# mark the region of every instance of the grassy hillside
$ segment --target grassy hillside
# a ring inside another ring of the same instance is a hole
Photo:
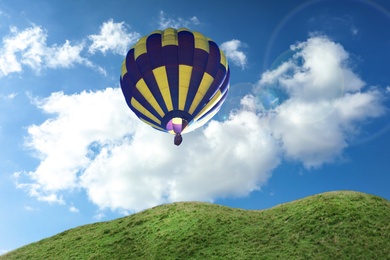
[[[0,259],[390,259],[390,201],[379,197],[356,192],[343,192],[324,193],[274,207],[268,210],[252,211],[229,208],[213,204],[192,202],[176,203],[158,206],[133,215],[111,221],[86,225],[66,231],[49,238],[25,246],[0,257]]]

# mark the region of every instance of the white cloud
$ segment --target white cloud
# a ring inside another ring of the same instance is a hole
[[[50,68],[67,68],[71,67],[74,63],[77,63],[82,64],[85,59],[81,57],[81,52],[84,48],[84,44],[80,44],[73,46],[69,44],[71,43],[67,40],[64,45],[60,46],[55,45],[49,48],[47,48],[47,52],[46,58],[47,56],[47,64],[46,66]]]
[[[160,11],[159,24],[159,29],[163,30],[167,28],[174,28],[179,29],[177,28],[185,27],[187,28],[192,26],[193,25],[199,25],[200,23],[197,17],[195,16],[188,18],[187,19],[179,17],[177,18],[166,17],[165,13],[162,11]]]
[[[283,63],[273,70],[270,71],[268,70],[262,74],[262,76],[259,82],[259,85],[262,86],[267,85],[271,85],[275,84],[280,81],[285,77],[289,75],[287,72],[292,71],[296,68],[295,64],[290,61],[288,61]]]
[[[259,82],[258,90],[264,89],[273,84],[284,90],[288,95],[288,99],[283,103],[275,108],[271,126],[275,137],[279,139],[286,156],[295,160],[301,161],[307,168],[317,167],[327,162],[331,162],[341,154],[344,148],[348,147],[348,142],[358,131],[360,122],[368,118],[377,117],[384,113],[384,109],[381,103],[381,94],[376,90],[361,91],[365,84],[348,66],[348,54],[340,44],[335,43],[324,37],[319,36],[310,38],[304,42],[291,46],[292,50],[296,52],[292,59],[282,64],[274,70],[265,72]]]
[[[128,33],[125,26],[124,22],[116,23],[112,21],[114,20],[110,20],[102,24],[100,34],[96,35],[91,35],[87,37],[93,42],[89,48],[89,52],[93,54],[98,50],[104,54],[110,50],[115,54],[126,55],[127,52],[131,44],[133,44],[137,41],[140,36],[140,34],[136,32]]]
[[[293,73],[283,72],[282,75],[278,75],[280,84],[284,87],[291,97],[305,101],[316,99],[330,99],[338,97],[349,91],[356,91],[361,89],[365,84],[362,80],[347,67],[348,54],[340,44],[335,43],[324,37],[313,37],[304,42],[291,46],[291,50],[296,51],[292,61],[287,62],[291,68],[291,62],[294,62],[294,69]],[[300,60],[303,60],[303,64],[300,64]]]
[[[125,105],[121,105],[111,106],[112,101],[118,104],[124,103],[113,89],[108,89],[104,92],[100,92],[91,93],[83,92],[79,94],[71,96],[64,95],[62,92],[54,93],[49,97],[43,100],[38,104],[41,109],[47,113],[55,115],[55,119],[46,120],[42,125],[33,125],[28,128],[30,138],[27,143],[27,146],[34,150],[41,162],[36,171],[27,173],[33,180],[38,180],[36,190],[53,191],[77,187],[77,175],[81,169],[85,168],[89,164],[88,153],[89,146],[93,141],[104,143],[111,139],[115,140],[122,137],[127,133],[130,123],[126,122],[127,115]],[[121,128],[114,128],[121,123]]]
[[[242,51],[238,49],[244,45],[241,41],[234,39],[229,41],[228,41],[221,44],[221,48],[224,52],[227,58],[236,65],[241,67],[244,70],[247,64],[247,57],[245,53]]]
[[[41,200],[50,195],[62,199],[68,189],[85,189],[91,201],[100,207],[121,210],[139,210],[165,202],[183,200],[205,200],[210,201],[218,197],[231,196],[243,196],[254,190],[258,189],[269,179],[271,170],[280,162],[276,155],[278,150],[270,135],[265,131],[264,122],[251,111],[242,110],[223,123],[212,121],[206,129],[185,135],[183,144],[179,147],[173,146],[173,136],[159,132],[138,121],[126,105],[120,89],[108,89],[103,91],[66,95],[62,93],[55,93],[40,102],[39,107],[46,112],[54,116],[39,125],[33,125],[28,128],[29,136],[28,147],[35,151],[40,164],[34,171],[19,173],[16,177],[20,187],[28,190],[30,194]]]
[[[59,45],[55,44],[51,46],[47,46],[46,42],[47,38],[47,32],[39,26],[33,25],[33,26],[22,31],[20,31],[15,27],[11,27],[10,31],[10,35],[6,35],[3,39],[3,44],[0,50],[0,77],[8,75],[8,74],[22,71],[24,66],[28,67],[37,72],[38,72],[43,68],[69,68],[76,64],[82,64],[88,67],[94,68],[105,75],[105,71],[100,67],[95,65],[81,54],[84,48],[84,44],[71,45],[70,41],[67,40],[63,45]]]
[[[3,38],[3,45],[0,51],[0,77],[14,72],[20,72],[22,69],[22,64],[30,67],[34,69],[39,70],[41,66],[42,61],[42,57],[44,54],[44,47],[47,35],[45,31],[41,28],[37,26],[33,26],[32,28],[29,28],[19,33],[16,27],[11,27],[11,35]]]

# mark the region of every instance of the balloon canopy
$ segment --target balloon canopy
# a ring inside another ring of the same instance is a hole
[[[149,35],[141,38],[128,52],[122,66],[120,81],[122,90],[129,108],[136,114],[139,119],[158,130],[168,132],[175,135],[175,144],[180,145],[182,139],[181,134],[187,133],[203,125],[208,121],[218,112],[228,93],[230,72],[226,57],[215,42],[198,32],[193,32],[184,28],[178,30],[170,28],[163,31],[154,31]]]

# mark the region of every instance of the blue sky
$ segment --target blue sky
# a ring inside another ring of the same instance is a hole
[[[142,1],[135,5],[128,1],[33,1],[0,1],[0,199],[0,254],[80,225],[113,219],[164,203],[176,201],[205,201],[246,209],[263,209],[322,192],[337,190],[354,190],[377,195],[389,199],[390,93],[390,30],[390,5],[388,1],[351,0],[331,1]],[[120,66],[128,49],[142,36],[167,27],[184,27],[201,32],[218,43],[228,56],[231,72],[230,93],[219,113],[204,127],[186,135],[180,147],[173,146],[171,135],[158,132],[138,121],[126,105],[119,86]]]

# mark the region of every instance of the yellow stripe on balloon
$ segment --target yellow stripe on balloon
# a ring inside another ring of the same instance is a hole
[[[127,72],[126,61],[126,59],[122,62],[121,73],[121,74],[122,79],[123,77]]]
[[[153,73],[159,88],[167,108],[169,112],[173,110],[172,100],[168,81],[166,68],[164,65],[153,70]]]
[[[228,67],[228,62],[224,53],[221,49],[220,52],[220,58],[221,56],[220,61],[220,63],[224,66],[227,71]]]
[[[220,90],[218,90],[214,96],[212,98],[204,107],[194,118],[195,122],[197,120],[205,114],[210,108],[215,106],[220,100],[223,96]]]
[[[198,32],[193,32],[193,33],[195,40],[195,48],[201,49],[209,53],[209,43],[207,38],[202,34]]]
[[[200,84],[197,92],[192,102],[191,106],[189,110],[189,112],[191,115],[199,104],[202,99],[212,83],[214,79],[210,74],[206,73],[204,73],[203,77]]]
[[[161,121],[152,114],[140,103],[133,97],[131,100],[131,105],[136,109],[142,114],[150,119],[155,122],[156,122],[157,125],[160,125],[161,123]]]
[[[153,95],[148,87],[145,82],[144,79],[141,79],[137,82],[136,87],[139,90],[142,95],[148,102],[157,112],[162,118],[164,116],[164,112],[162,110],[160,106]]]
[[[134,58],[135,60],[141,55],[147,52],[146,43],[147,36],[145,36],[141,38],[134,47]]]
[[[191,78],[192,70],[192,66],[184,65],[179,65],[179,108],[180,110],[184,110],[190,82]]]
[[[178,45],[178,39],[176,30],[172,28],[167,28],[169,29],[164,30],[162,36],[162,45],[163,47],[169,45]]]
[[[144,118],[139,118],[141,121],[155,128],[160,130],[164,131],[166,130],[157,125],[143,119]]]

